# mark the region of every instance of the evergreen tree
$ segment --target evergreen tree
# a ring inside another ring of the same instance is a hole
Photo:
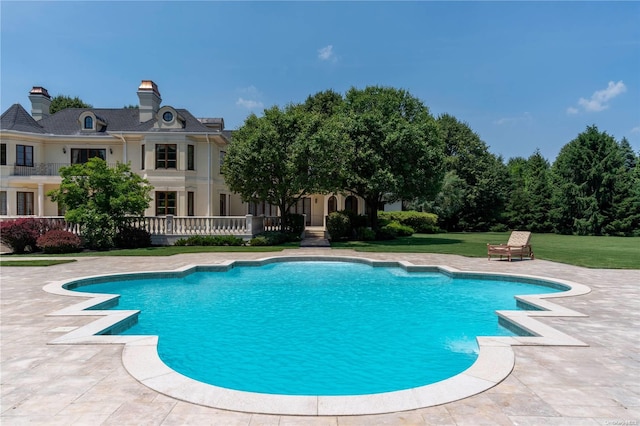
[[[616,189],[613,198],[613,206],[614,220],[605,228],[604,233],[612,235],[622,235],[626,236],[635,235],[640,235],[640,185],[638,159],[635,155],[628,141],[624,137],[619,145],[621,155],[623,163],[618,172],[615,184]]]
[[[622,152],[615,140],[605,132],[600,132],[594,124],[588,128],[575,139],[562,148],[553,166],[552,173],[554,188],[552,217],[557,231],[564,234],[599,235],[610,232],[612,224],[616,219],[615,200],[622,195],[619,175],[624,167]]]
[[[509,175],[509,194],[505,206],[505,219],[511,229],[529,230],[528,213],[530,208],[528,195],[526,189],[526,182],[525,177],[527,165],[527,160],[522,157],[517,157],[509,160],[506,165]]]
[[[537,149],[534,154],[528,158],[526,163],[525,178],[525,188],[528,204],[528,210],[525,215],[528,225],[528,229],[534,232],[550,232],[552,228],[550,213],[552,206],[551,200],[552,196],[552,188],[550,178],[550,164]]]

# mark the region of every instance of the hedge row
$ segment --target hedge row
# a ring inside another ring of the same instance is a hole
[[[424,233],[431,234],[439,232],[439,228],[437,224],[438,216],[434,214],[414,211],[395,211],[391,212],[379,212],[378,216],[381,221],[397,222],[401,224],[412,228],[417,233]]]

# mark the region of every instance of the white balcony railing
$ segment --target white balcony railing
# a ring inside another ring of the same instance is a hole
[[[35,163],[32,165],[27,166],[25,165],[15,165],[14,163],[11,173],[12,176],[58,176],[60,175],[59,171],[61,167],[64,167],[72,165],[69,163]],[[107,165],[111,168],[115,168],[116,164],[114,163],[110,163]]]

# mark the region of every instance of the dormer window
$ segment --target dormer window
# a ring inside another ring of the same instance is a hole
[[[84,132],[105,132],[107,124],[105,120],[95,115],[94,111],[86,111],[81,113],[78,119],[80,128]]]
[[[178,111],[173,108],[169,106],[163,106],[158,112],[156,117],[157,121],[154,128],[163,129],[180,129],[185,127],[185,119]]]

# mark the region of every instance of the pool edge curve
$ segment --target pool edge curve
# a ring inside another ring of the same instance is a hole
[[[212,265],[189,265],[169,271],[162,271],[97,275],[47,283],[43,289],[50,293],[68,296],[91,298],[52,313],[47,316],[97,316],[97,319],[54,340],[48,344],[123,344],[122,360],[125,368],[137,381],[162,394],[191,403],[226,410],[266,414],[323,416],[380,414],[424,408],[460,400],[488,390],[507,378],[515,365],[515,354],[511,346],[525,345],[556,346],[584,346],[588,345],[537,320],[536,317],[585,317],[585,315],[553,303],[547,299],[578,296],[589,293],[591,288],[575,282],[529,275],[468,271],[440,265],[418,265],[405,261],[378,261],[360,257],[326,256],[276,256],[253,260],[234,260]],[[454,276],[488,276],[508,280],[519,279],[566,290],[559,293],[517,296],[518,301],[538,310],[522,311],[495,311],[500,319],[529,334],[528,336],[478,336],[479,355],[475,362],[466,370],[440,382],[409,389],[375,394],[348,396],[304,396],[263,394],[228,389],[200,382],[180,374],[163,363],[157,352],[158,336],[128,336],[99,334],[122,326],[135,319],[140,311],[100,310],[117,299],[117,295],[74,292],[70,290],[85,282],[92,283],[115,278],[138,278],[148,274],[182,275],[198,270],[225,270],[240,265],[258,265],[289,261],[334,261],[364,263],[373,266],[397,266],[409,271],[435,271]]]

